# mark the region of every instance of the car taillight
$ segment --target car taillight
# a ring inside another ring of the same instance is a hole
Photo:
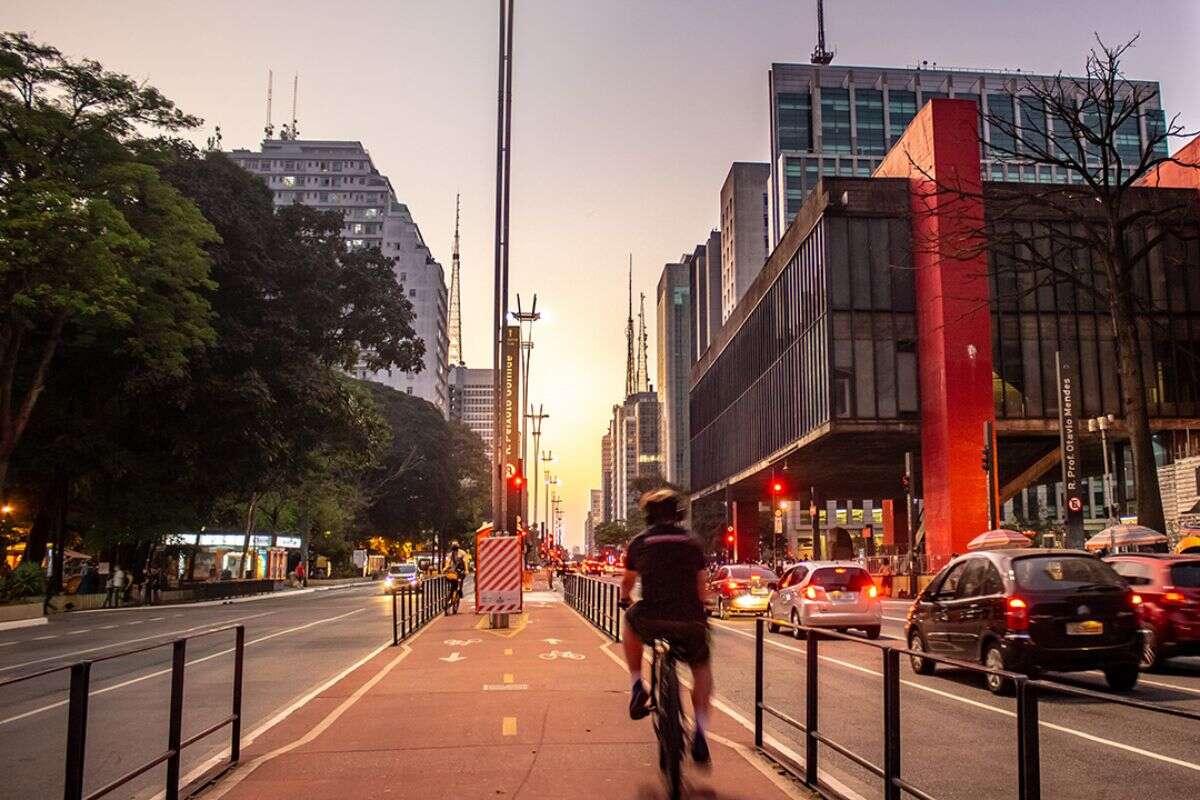
[[[1011,631],[1023,631],[1028,629],[1029,624],[1027,603],[1019,597],[1013,597],[1008,599],[1006,607],[1005,619],[1006,627]]]
[[[826,592],[822,587],[809,585],[804,591],[804,595],[808,600],[826,599]]]
[[[873,583],[867,587],[866,592],[867,598],[874,599],[878,597],[878,589]]]
[[[1133,611],[1135,611],[1140,619],[1141,619],[1143,612],[1143,600],[1141,596],[1134,592],[1128,592],[1127,599],[1129,604]]]
[[[1187,601],[1186,596],[1181,592],[1172,590],[1164,591],[1161,602],[1165,605],[1184,605]]]
[[[732,591],[737,589],[739,585],[736,581],[728,581],[726,585],[728,589]]]

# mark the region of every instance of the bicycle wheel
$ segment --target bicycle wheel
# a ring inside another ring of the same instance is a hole
[[[660,766],[663,770],[671,800],[679,800],[682,789],[682,763],[684,752],[684,741],[681,705],[675,659],[669,653],[659,656],[663,662],[657,671],[657,680],[655,709],[656,713],[655,724],[660,750]]]

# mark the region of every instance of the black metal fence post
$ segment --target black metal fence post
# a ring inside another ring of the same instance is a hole
[[[393,591],[391,596],[392,616],[392,620],[393,646],[397,646],[399,642],[398,633],[398,621],[397,598],[395,591]]]
[[[898,782],[901,777],[901,748],[899,654],[894,648],[883,648],[884,734],[884,800],[901,800],[901,790]]]
[[[1019,678],[1016,685],[1017,697],[1018,758],[1018,797],[1022,800],[1040,800],[1040,754],[1038,692],[1036,685],[1032,685],[1025,679]]]
[[[230,761],[235,763],[240,760],[240,754],[242,719],[243,674],[244,664],[245,630],[244,625],[238,625],[235,632],[234,681],[232,703],[232,713],[230,755]]]
[[[818,729],[818,637],[815,631],[809,629],[806,634],[806,704],[805,757],[805,783],[815,787],[818,782],[818,741],[816,737]]]
[[[83,796],[83,786],[86,749],[86,742],[91,662],[86,661],[72,665],[70,676],[69,703],[65,763],[64,800],[80,800]]]
[[[763,716],[764,694],[764,630],[765,620],[761,617],[756,617],[755,647],[755,699],[754,732],[755,747],[759,748],[763,747]]]
[[[165,800],[178,800],[181,758],[182,722],[184,691],[184,674],[186,663],[186,639],[180,639],[173,642],[171,684],[168,730],[168,757],[166,763],[166,777]]]

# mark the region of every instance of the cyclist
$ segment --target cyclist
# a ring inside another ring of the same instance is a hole
[[[692,698],[696,728],[692,741],[692,758],[698,764],[709,764],[710,758],[705,732],[707,727],[713,686],[707,624],[702,600],[707,577],[703,547],[682,524],[685,516],[684,500],[678,492],[665,488],[645,493],[639,501],[648,527],[632,540],[627,550],[624,576],[621,586],[621,604],[626,607],[623,648],[633,685],[629,711],[632,720],[648,716],[650,696],[642,680],[643,647],[657,638],[666,638],[681,661],[689,665],[693,678]],[[642,584],[642,600],[631,605],[631,593],[639,576]]]
[[[466,553],[460,546],[458,541],[452,541],[443,566],[443,572],[449,581],[449,597],[448,604],[454,605],[462,595],[462,586],[466,576]]]

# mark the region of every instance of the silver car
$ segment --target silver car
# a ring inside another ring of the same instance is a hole
[[[882,610],[878,589],[869,573],[861,565],[851,562],[820,561],[800,563],[786,570],[768,600],[768,617],[773,620],[786,620],[795,625],[832,628],[842,631],[849,629],[861,630],[871,639],[879,638],[882,621]],[[780,630],[780,624],[771,621],[769,628],[773,633]],[[804,638],[799,630],[791,628],[796,638]]]

